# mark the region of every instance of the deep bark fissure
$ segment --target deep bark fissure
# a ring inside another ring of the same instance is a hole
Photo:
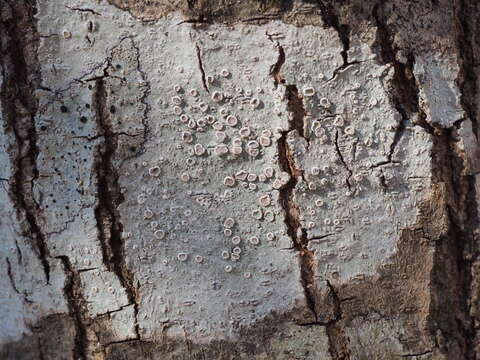
[[[380,2],[373,7],[373,17],[375,20],[377,28],[377,37],[376,42],[377,48],[381,61],[386,64],[392,64],[394,71],[392,81],[392,87],[390,95],[390,99],[401,118],[395,129],[394,135],[386,160],[373,165],[372,168],[396,162],[393,158],[395,151],[403,136],[409,124],[413,124],[423,126],[428,125],[425,121],[426,115],[419,106],[419,91],[413,71],[415,59],[412,53],[408,55],[407,63],[405,64],[397,60],[393,39],[394,36],[385,23],[380,12]]]
[[[287,98],[287,108],[291,116],[289,123],[290,127],[289,131],[296,130],[299,136],[303,138],[309,143],[309,139],[305,135],[305,131],[304,127],[305,125],[304,121],[306,115],[306,111],[303,102],[303,98],[300,94],[296,85],[288,84],[290,85],[285,85]]]
[[[329,347],[329,352],[333,360],[348,360],[350,356],[348,349],[348,339],[340,322],[342,319],[342,311],[341,302],[346,300],[344,299],[340,299],[335,289],[329,280],[325,281],[332,295],[334,306],[334,319],[325,324],[326,326],[326,333],[328,337]]]
[[[478,78],[475,69],[475,54],[474,50],[476,35],[475,31],[480,29],[472,29],[473,21],[476,17],[475,1],[467,0],[456,0],[457,10],[457,17],[459,24],[459,29],[457,39],[459,49],[458,53],[462,61],[460,62],[461,70],[460,76],[461,80],[459,85],[461,92],[461,101],[468,118],[472,123],[472,129],[478,141],[479,138],[478,129],[477,110],[476,97],[478,93],[477,82]]]
[[[449,223],[449,229],[445,239],[449,260],[439,255],[436,259],[437,265],[434,276],[438,279],[442,277],[450,278],[450,283],[446,285],[440,281],[436,289],[437,292],[446,294],[450,292],[452,298],[447,305],[456,309],[451,321],[456,327],[455,337],[464,351],[464,359],[475,359],[475,336],[476,332],[474,319],[471,314],[472,268],[475,258],[476,251],[474,233],[478,226],[478,219],[477,206],[475,200],[475,180],[473,176],[465,174],[464,160],[456,146],[457,140],[456,127],[446,129],[437,129],[436,143],[437,168],[434,174],[437,182],[445,182],[449,196],[447,204],[447,212]],[[456,266],[454,274],[445,274],[444,264],[444,262],[451,261]],[[441,330],[448,333],[448,329],[444,329],[440,326]],[[442,308],[437,308],[436,311],[442,311]]]
[[[35,119],[38,104],[35,95],[35,91],[40,81],[38,57],[36,53],[38,48],[39,38],[33,13],[35,6],[34,2],[19,2],[14,5],[10,4],[11,16],[0,23],[0,32],[3,36],[1,53],[3,84],[1,91],[1,97],[3,108],[3,115],[6,123],[5,130],[12,131],[16,144],[16,149],[12,153],[13,174],[10,180],[10,196],[14,202],[19,218],[25,217],[28,229],[22,232],[24,236],[31,239],[35,250],[41,262],[47,283],[50,279],[50,266],[47,259],[48,255],[48,250],[39,221],[41,210],[35,199],[33,192],[33,183],[38,177],[36,162],[38,155],[37,138]],[[26,37],[32,36],[33,40]]]
[[[294,198],[294,191],[300,179],[303,179],[303,172],[296,167],[293,151],[286,140],[290,132],[295,131],[309,143],[309,139],[305,137],[304,122],[306,111],[303,105],[303,100],[294,84],[286,85],[281,73],[281,69],[286,60],[285,51],[277,41],[276,45],[279,55],[276,63],[271,66],[270,73],[276,89],[280,83],[285,85],[287,98],[287,108],[291,115],[288,130],[283,132],[278,142],[278,155],[281,168],[291,176],[288,183],[280,189],[280,200],[285,213],[285,223],[287,227],[287,233],[293,241],[294,247],[300,254],[301,281],[308,307],[314,317],[315,322],[303,324],[307,326],[316,325],[325,326],[329,345],[329,351],[333,359],[349,359],[347,339],[339,322],[341,318],[341,302],[332,285],[327,281],[327,285],[332,294],[335,310],[335,318],[327,322],[320,322],[316,307],[315,260],[314,251],[308,249],[309,240],[305,229],[301,227],[299,207]],[[325,25],[335,27],[343,44],[342,56],[343,62],[342,66],[334,71],[334,78],[338,72],[352,64],[348,62],[349,37],[348,28],[340,25],[337,17],[326,13],[324,7],[323,12]],[[341,160],[348,172],[347,184],[350,189],[349,179],[352,174],[343,157],[338,147],[338,131],[335,144]],[[267,34],[272,43],[274,35]]]
[[[295,84],[284,85],[286,93],[288,115],[289,117],[288,130],[282,132],[277,144],[279,163],[282,170],[289,174],[289,180],[280,190],[280,202],[285,214],[284,222],[286,224],[288,236],[292,239],[294,249],[299,252],[299,258],[301,278],[301,282],[308,307],[314,317],[316,324],[318,320],[315,303],[314,252],[308,249],[308,242],[306,229],[302,227],[300,219],[300,211],[299,206],[295,199],[295,189],[300,179],[303,179],[303,171],[297,167],[294,156],[293,150],[288,141],[289,134],[296,132],[300,137],[305,138],[304,123],[304,119],[306,112],[303,103],[303,99],[300,95]],[[270,68],[270,75],[274,80],[274,84],[276,88],[285,82],[281,74],[281,68],[285,61],[285,54],[281,45],[277,43],[277,48],[279,52],[279,56],[277,62]]]
[[[461,302],[465,312],[465,325],[461,326],[466,344],[467,359],[476,359],[478,355],[476,347],[477,337],[477,329],[475,325],[478,321],[477,305],[473,302],[477,291],[474,269],[479,260],[480,253],[476,231],[479,227],[479,219],[478,208],[475,202],[476,196],[476,176],[469,173],[468,164],[453,151],[452,156],[458,156],[457,163],[463,165],[457,167],[457,184],[453,183],[456,196],[456,204],[460,211],[460,216],[454,211],[449,212],[450,218],[453,224],[456,237],[455,245],[458,247],[457,260],[462,288]],[[457,44],[459,49],[460,65],[459,83],[461,104],[466,115],[466,119],[471,121],[473,133],[478,142],[479,137],[477,103],[478,90],[477,83],[478,79],[475,58],[479,45],[475,35],[480,23],[475,23],[480,9],[475,1],[465,0],[459,0],[454,2],[457,21]],[[451,131],[450,140],[452,151],[454,146],[456,127],[452,127]]]
[[[472,244],[471,226],[467,226],[462,220],[466,218],[477,219],[477,214],[468,213],[467,207],[473,208],[468,203],[474,202],[475,196],[474,186],[468,186],[468,177],[463,175],[463,161],[455,149],[455,126],[449,129],[442,129],[427,122],[427,115],[420,105],[418,84],[413,73],[413,68],[415,61],[413,54],[408,55],[408,62],[403,64],[396,60],[396,51],[393,47],[393,35],[383,21],[380,12],[380,5],[376,4],[373,13],[378,29],[378,44],[382,62],[394,64],[393,86],[391,99],[403,119],[397,128],[390,150],[387,163],[391,162],[395,149],[408,125],[412,124],[421,127],[432,136],[433,141],[432,156],[433,170],[432,179],[434,183],[446,185],[449,196],[448,213],[450,223],[448,233],[443,241],[448,248],[448,256],[452,258],[452,262],[457,264],[456,274],[445,274],[445,268],[442,264],[448,261],[437,251],[433,273],[434,285],[434,292],[445,294],[450,293],[453,298],[446,304],[442,302],[436,303],[431,311],[442,312],[445,306],[449,306],[450,302],[460,304],[461,309],[457,309],[454,315],[449,315],[443,324],[436,325],[440,331],[448,334],[451,330],[444,326],[456,328],[463,336],[456,340],[463,350],[465,359],[474,359],[473,341],[474,333],[473,322],[469,315],[468,302],[470,290],[471,275],[470,270],[471,263],[465,260],[464,255],[466,248]],[[452,288],[453,284],[459,284],[463,294],[459,294]],[[466,327],[454,319],[465,318]],[[450,279],[448,283],[445,279]]]
[[[107,96],[104,77],[95,81],[95,89],[92,102],[95,110],[95,115],[99,129],[103,133],[104,143],[99,147],[95,169],[97,180],[97,189],[98,203],[95,209],[95,213],[104,263],[108,270],[115,273],[126,291],[129,302],[133,304],[136,320],[138,312],[138,306],[133,274],[128,269],[125,262],[123,231],[123,225],[120,219],[118,207],[124,200],[119,183],[119,175],[113,164],[114,157],[118,146],[118,135],[113,131],[107,110]],[[138,337],[138,325],[135,321],[135,329]]]
[[[341,53],[343,60],[343,65],[336,71],[343,69],[352,64],[348,60],[348,53],[350,46],[350,37],[349,35],[350,31],[350,27],[345,24],[341,24],[339,18],[335,13],[335,10],[330,6],[326,5],[324,1],[318,1],[318,6],[320,10],[321,17],[326,27],[334,28],[338,34],[343,46]]]
[[[86,320],[88,317],[85,310],[86,302],[82,295],[82,284],[78,273],[73,268],[68,257],[66,256],[57,257],[62,263],[67,276],[67,280],[64,291],[67,302],[70,317],[73,319],[75,326],[75,336],[73,354],[74,352],[75,359],[87,359],[87,354],[89,342],[87,335],[87,331]]]
[[[359,61],[354,61],[350,62],[348,58],[348,52],[350,48],[350,25],[340,23],[340,20],[335,11],[332,7],[327,5],[322,1],[318,1],[318,6],[320,10],[321,17],[324,23],[324,26],[328,28],[333,28],[337,33],[342,44],[342,50],[340,53],[342,57],[343,63],[339,67],[334,70],[331,78],[326,81],[329,82],[335,79],[340,72],[344,70],[348,67],[352,65],[359,64]]]
[[[276,43],[276,47],[278,50],[278,57],[276,63],[271,66],[270,71],[270,76],[273,77],[274,81],[274,87],[277,88],[280,83],[284,83],[284,79],[282,77],[280,72],[282,67],[285,62],[285,53],[283,47],[278,43]],[[268,36],[269,40],[273,42],[272,36],[274,36],[267,33],[267,38]]]
[[[314,317],[316,323],[318,318],[315,307],[315,291],[314,268],[314,253],[307,248],[308,242],[306,231],[302,226],[300,220],[300,210],[298,205],[295,200],[295,196],[294,192],[297,184],[302,175],[300,170],[296,167],[291,148],[288,144],[287,139],[289,131],[284,131],[277,144],[279,160],[281,169],[290,175],[290,179],[280,190],[280,202],[285,213],[285,221],[288,236],[292,239],[294,249],[299,252],[299,257],[301,276],[301,281],[304,291],[308,307],[311,311]]]

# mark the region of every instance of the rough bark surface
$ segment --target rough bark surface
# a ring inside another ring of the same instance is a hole
[[[0,227],[3,240],[0,246],[0,317],[0,359],[469,359],[480,359],[480,264],[479,229],[480,155],[478,143],[480,28],[480,4],[474,0],[379,1],[367,0],[214,0],[0,0]]]

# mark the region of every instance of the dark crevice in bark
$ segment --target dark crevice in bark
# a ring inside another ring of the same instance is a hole
[[[478,349],[476,349],[477,333],[477,329],[475,325],[478,315],[475,311],[475,306],[472,302],[472,298],[476,296],[475,292],[479,289],[474,289],[473,285],[474,281],[473,272],[473,266],[478,261],[479,257],[478,240],[476,232],[480,225],[479,222],[478,205],[475,200],[477,196],[476,191],[476,181],[475,177],[469,175],[464,178],[466,185],[466,190],[461,202],[465,204],[466,218],[466,222],[462,228],[463,232],[462,251],[462,256],[459,260],[459,267],[460,267],[464,285],[464,299],[467,312],[467,326],[465,329],[465,336],[467,343],[467,348],[472,359],[476,359]]]
[[[272,14],[268,16],[260,16],[245,18],[240,19],[239,21],[246,23],[250,23],[261,24],[275,20],[279,19],[281,17],[281,13],[276,13],[278,14]]]
[[[139,339],[129,339],[125,340],[122,340],[114,341],[104,344],[104,347],[107,348],[114,345],[123,344],[130,344],[143,343],[143,341]]]
[[[335,233],[328,233],[330,234],[326,234],[321,236],[310,238],[309,237],[308,241],[316,241],[324,239],[328,237],[336,235]]]
[[[295,198],[295,189],[300,179],[303,179],[303,171],[296,166],[293,150],[289,144],[287,138],[290,133],[296,132],[299,136],[304,137],[304,119],[306,112],[303,105],[303,101],[295,85],[285,85],[289,122],[289,126],[288,130],[282,132],[280,137],[277,142],[279,162],[282,170],[289,174],[289,180],[280,190],[280,202],[285,214],[285,221],[288,236],[292,239],[295,248],[299,253],[299,258],[301,277],[301,283],[303,287],[308,308],[312,313],[316,322],[318,318],[315,305],[314,256],[314,252],[308,249],[308,242],[306,230],[302,227],[300,219],[300,210]],[[281,74],[281,68],[285,61],[285,54],[282,47],[277,42],[277,47],[279,51],[279,57],[276,63],[270,68],[270,76],[273,78],[275,87],[285,82]]]
[[[427,355],[432,354],[432,351],[427,351],[419,353],[405,354],[396,355],[403,358],[416,357],[423,356]]]
[[[438,178],[448,184],[448,190],[450,194],[450,200],[448,204],[449,231],[448,236],[448,253],[456,267],[454,275],[449,274],[451,283],[444,285],[452,295],[455,306],[449,305],[457,310],[454,312],[458,332],[455,336],[458,342],[464,349],[464,359],[475,359],[475,337],[476,331],[471,313],[472,281],[472,266],[475,260],[476,247],[475,242],[475,229],[479,228],[477,211],[475,181],[474,176],[465,174],[465,162],[456,146],[456,128],[451,128],[442,131],[439,140],[443,142],[444,151],[443,160],[437,159],[440,164],[437,173]],[[440,268],[448,260],[444,258],[438,258],[438,277],[445,275]],[[448,292],[441,287],[437,291],[444,293]]]
[[[19,1],[13,4],[9,3],[11,12],[10,16],[0,23],[2,75],[4,80],[1,92],[1,98],[6,132],[12,131],[16,143],[10,153],[13,167],[13,175],[10,181],[10,196],[15,203],[18,218],[26,220],[23,235],[32,240],[33,246],[42,264],[47,284],[50,279],[50,267],[47,259],[48,251],[39,221],[41,211],[35,200],[33,192],[33,184],[38,175],[36,164],[38,153],[35,119],[38,104],[34,93],[40,81],[39,66],[36,52],[38,47],[39,37],[34,16],[35,2]]]
[[[305,139],[309,143],[308,139],[305,135],[304,123],[306,114],[306,111],[304,107],[303,100],[302,96],[300,95],[296,85],[292,85],[288,84],[290,85],[285,85],[287,98],[287,108],[291,115],[290,124],[290,130],[296,130],[298,133],[298,135]]]
[[[190,10],[194,10],[195,8],[196,0],[187,0],[188,9]]]
[[[201,50],[198,44],[195,44],[196,52],[198,63],[199,69],[201,73],[201,78],[203,87],[208,94],[209,92],[209,90],[206,78],[206,76],[203,64]]]
[[[6,260],[7,266],[7,274],[9,278],[11,285],[14,291],[18,294],[20,294],[20,293],[16,286],[13,276],[12,272],[11,265],[9,258],[7,256]]]
[[[17,256],[18,262],[21,266],[22,265],[23,257],[23,255],[18,243],[18,241],[19,240],[15,239],[15,245],[17,252]]]
[[[384,169],[380,168],[380,172],[379,177],[380,185],[384,191],[388,190],[389,187],[386,181],[385,175],[383,170]]]
[[[343,61],[342,65],[335,69],[331,78],[326,82],[328,82],[336,78],[339,73],[344,70],[351,65],[354,65],[360,63],[357,61],[350,62],[348,58],[348,52],[350,48],[350,26],[347,24],[341,24],[339,18],[336,13],[335,9],[329,4],[324,1],[318,1],[318,6],[320,9],[320,13],[325,27],[329,27],[334,29],[337,33],[342,44],[343,48],[341,54]]]
[[[351,64],[348,60],[348,53],[350,45],[350,39],[349,35],[351,30],[347,24],[341,24],[339,18],[336,13],[335,9],[324,1],[318,1],[318,5],[322,19],[326,27],[330,27],[336,30],[342,43],[343,47],[341,54],[343,59],[343,63],[342,68],[344,68]]]
[[[301,170],[296,167],[291,148],[287,142],[287,138],[289,131],[284,131],[279,139],[277,144],[279,160],[281,169],[290,175],[290,179],[280,190],[280,203],[285,212],[285,221],[288,236],[292,239],[294,249],[298,251],[300,256],[299,258],[301,275],[301,281],[305,294],[308,307],[311,311],[316,321],[318,317],[315,308],[315,300],[314,291],[315,287],[314,280],[314,256],[313,251],[307,249],[308,241],[306,231],[301,225],[300,220],[300,210],[298,205],[295,200],[295,196],[294,191],[301,175]]]
[[[277,41],[276,46],[277,50],[278,48],[278,55],[277,62],[271,66],[270,71],[270,76],[273,77],[274,81],[274,87],[277,88],[280,83],[284,84],[285,80],[282,77],[280,72],[282,67],[285,62],[285,53],[283,48]],[[272,37],[274,35],[271,35],[267,33],[267,37],[273,42],[274,41]]]
[[[443,141],[446,153],[437,173],[439,178],[448,183],[451,199],[448,205],[448,215],[450,223],[449,240],[449,253],[457,267],[455,276],[452,280],[457,286],[457,293],[454,293],[455,289],[451,290],[457,304],[455,313],[459,332],[462,338],[457,341],[465,347],[465,359],[476,359],[475,342],[476,331],[471,302],[473,287],[472,267],[478,257],[478,250],[475,240],[475,231],[479,227],[476,197],[475,177],[466,173],[465,160],[457,146],[457,131],[454,127],[442,131],[439,141]],[[446,259],[438,259],[439,267]]]
[[[207,24],[207,23],[204,18],[199,17],[201,18],[191,19],[187,19],[180,22],[175,25],[188,24]]]
[[[339,142],[339,130],[337,129],[335,133],[335,143],[334,141],[336,151],[339,158],[344,168],[348,171],[348,175],[345,181],[347,186],[349,190],[351,189],[351,185],[350,180],[353,173],[346,162],[340,149]]]
[[[397,60],[396,55],[397,50],[393,41],[395,34],[391,32],[383,20],[381,12],[381,4],[377,3],[373,9],[373,16],[376,22],[377,30],[376,49],[382,62],[393,66],[394,72],[391,82],[392,86],[390,90],[390,99],[402,118],[396,127],[394,137],[391,144],[387,159],[372,166],[376,167],[396,162],[393,159],[396,148],[403,136],[409,124],[413,124],[428,127],[426,120],[426,115],[419,106],[419,91],[413,71],[415,59],[413,55],[409,54],[405,64]],[[432,131],[429,128],[428,132]]]
[[[138,312],[138,306],[133,274],[129,270],[125,263],[123,232],[123,226],[121,222],[118,207],[124,200],[118,180],[119,176],[113,162],[118,144],[118,135],[113,131],[110,116],[107,110],[107,95],[104,78],[96,79],[94,92],[92,101],[99,130],[104,135],[104,143],[100,146],[96,155],[95,170],[97,178],[97,190],[98,202],[95,208],[95,215],[102,249],[103,261],[108,270],[115,273],[126,291],[130,303],[134,305],[136,319]],[[136,332],[138,337],[138,324],[135,323]]]
[[[76,7],[64,6],[70,10],[74,11],[83,12],[89,13],[94,15],[101,16],[101,14],[92,9],[86,8],[80,8]]]
[[[474,334],[473,323],[469,316],[468,305],[470,286],[470,264],[464,259],[464,253],[473,241],[472,229],[474,225],[466,223],[465,219],[476,222],[475,190],[471,183],[472,177],[464,176],[464,161],[455,147],[455,138],[456,128],[442,129],[429,123],[425,112],[422,108],[419,99],[419,89],[413,71],[415,59],[412,54],[407,54],[407,63],[397,62],[393,39],[395,34],[391,33],[382,18],[381,2],[374,7],[373,13],[378,29],[377,42],[380,58],[384,63],[391,63],[394,67],[394,75],[392,80],[391,99],[402,118],[395,134],[388,159],[391,160],[395,150],[405,130],[410,124],[421,127],[432,136],[433,146],[431,151],[433,168],[432,181],[436,184],[445,184],[448,195],[448,216],[450,222],[448,232],[438,243],[432,272],[433,304],[430,322],[433,338],[435,334],[435,329],[439,329],[442,333],[449,334],[461,348],[463,359],[473,359],[473,342]],[[451,271],[448,271],[448,263],[452,263]],[[449,349],[440,349],[447,353]],[[457,287],[461,289],[460,294]]]
[[[341,302],[346,300],[340,299],[335,289],[328,279],[326,282],[329,289],[332,295],[334,306],[334,312],[335,316],[333,320],[325,324],[326,326],[326,333],[328,338],[329,346],[329,352],[333,360],[345,360],[350,359],[350,356],[348,344],[348,340],[344,332],[343,326],[340,322],[342,319],[342,311]]]
[[[458,159],[457,163],[464,165],[457,171],[458,185],[455,189],[464,190],[457,193],[457,204],[463,212],[463,219],[454,218],[455,213],[450,214],[452,221],[455,225],[455,232],[458,236],[457,241],[459,247],[458,258],[458,266],[463,289],[462,296],[466,319],[463,327],[468,359],[475,359],[479,357],[477,330],[475,325],[478,321],[478,272],[474,270],[478,267],[480,251],[478,244],[479,219],[476,188],[476,176],[471,174],[465,159]],[[461,104],[469,120],[471,121],[473,132],[478,142],[479,137],[478,118],[478,79],[475,61],[480,47],[478,37],[480,9],[476,0],[459,0],[454,2],[457,22],[457,41],[460,67],[459,86],[461,93]],[[455,127],[452,131],[456,131]]]
[[[455,3],[457,7],[457,17],[459,25],[457,40],[459,49],[458,53],[461,59],[460,64],[461,68],[460,75],[461,80],[459,85],[461,92],[461,99],[462,105],[468,117],[472,123],[472,127],[474,134],[478,141],[478,126],[476,97],[478,93],[477,84],[477,73],[475,70],[475,55],[474,50],[475,42],[478,36],[478,29],[472,28],[478,15],[480,15],[476,9],[477,4],[475,0],[457,0]]]
[[[68,257],[66,256],[59,256],[58,259],[62,262],[67,278],[66,284],[64,288],[64,292],[67,302],[70,316],[74,321],[76,333],[74,343],[75,345],[73,350],[75,359],[87,360],[88,342],[86,320],[88,316],[85,308],[86,302],[82,295],[82,284],[78,273],[73,268]]]

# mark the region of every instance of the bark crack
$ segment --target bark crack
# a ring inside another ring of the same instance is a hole
[[[326,331],[329,343],[329,351],[333,359],[349,359],[350,357],[349,349],[348,344],[348,339],[344,332],[344,330],[340,323],[342,319],[342,310],[341,303],[346,299],[340,299],[335,289],[329,280],[326,280],[327,285],[332,295],[334,306],[334,312],[335,316],[332,320],[325,324],[326,326]]]
[[[68,256],[60,256],[56,258],[62,262],[65,271],[67,275],[67,279],[64,291],[67,302],[70,317],[74,320],[76,332],[73,351],[76,359],[87,359],[87,352],[89,343],[87,335],[87,327],[84,320],[87,319],[85,307],[86,302],[82,295],[81,289],[82,289],[81,281],[78,273],[74,270]]]
[[[202,87],[203,85],[204,90],[208,93],[210,92],[208,86],[205,72],[202,59],[202,53],[199,45],[196,43],[195,45],[197,58],[198,62],[198,66],[201,73]]]
[[[426,121],[426,115],[419,105],[419,91],[413,71],[415,60],[413,54],[408,54],[406,63],[405,64],[397,60],[396,55],[396,49],[394,49],[393,40],[394,34],[391,33],[382,18],[380,4],[378,2],[373,9],[373,15],[377,28],[377,37],[376,41],[380,57],[383,63],[391,64],[394,70],[390,100],[401,117],[400,121],[395,129],[395,133],[386,160],[376,163],[370,167],[373,168],[392,163],[399,163],[393,159],[394,153],[404,134],[409,124],[414,124],[422,127],[432,134],[432,129]]]
[[[393,86],[391,100],[402,117],[402,121],[396,131],[390,154],[392,154],[409,123],[421,127],[432,136],[433,146],[432,151],[432,181],[446,187],[447,195],[446,205],[449,225],[447,232],[438,246],[434,261],[436,268],[432,275],[434,285],[432,290],[434,294],[440,293],[449,300],[437,301],[433,304],[432,312],[445,313],[445,307],[457,309],[450,315],[437,315],[444,323],[438,329],[443,333],[461,334],[455,336],[454,341],[460,345],[464,359],[474,359],[474,345],[475,331],[469,303],[472,277],[471,272],[472,261],[471,252],[474,242],[474,229],[478,228],[478,216],[475,201],[475,180],[473,176],[465,174],[465,165],[461,152],[456,146],[457,124],[446,130],[428,123],[426,114],[419,103],[419,88],[413,72],[415,57],[411,54],[407,54],[407,61],[405,65],[397,61],[393,42],[394,34],[390,32],[382,19],[381,6],[379,2],[372,11],[377,24],[380,55],[383,62],[393,64],[394,68]],[[469,116],[475,116],[467,100],[476,91],[472,83],[472,74],[463,68],[465,77],[461,87],[462,103]],[[466,59],[463,65],[468,67],[472,63],[467,50]],[[449,272],[446,264],[452,263],[452,267]],[[464,34],[468,38],[468,30],[463,29]],[[476,124],[472,122],[472,127],[476,128]]]
[[[402,115],[402,119],[400,123],[398,125],[395,130],[394,137],[390,146],[389,152],[386,160],[378,162],[378,163],[372,165],[370,168],[374,168],[392,163],[398,163],[400,162],[392,159],[397,146],[402,137],[404,132],[406,128],[406,124],[407,120],[406,116]]]
[[[7,256],[6,260],[7,266],[7,274],[9,278],[11,285],[13,289],[17,294],[22,295],[24,301],[29,304],[33,304],[34,302],[29,299],[27,295],[27,293],[24,289],[23,293],[19,291],[18,286],[17,288],[16,284],[12,271],[11,262],[10,264],[10,260]]]
[[[301,278],[301,282],[308,307],[317,323],[318,319],[315,303],[315,291],[314,268],[315,260],[313,251],[308,249],[308,242],[306,229],[302,227],[300,216],[300,209],[295,197],[295,190],[299,181],[303,181],[303,171],[297,167],[294,156],[293,150],[287,138],[291,134],[297,133],[298,136],[305,138],[304,123],[304,119],[306,112],[303,104],[303,100],[298,91],[296,85],[292,84],[286,85],[281,73],[282,66],[285,62],[285,53],[281,45],[277,43],[276,47],[280,53],[277,62],[270,68],[270,75],[273,79],[276,88],[280,84],[284,84],[286,93],[287,103],[287,109],[289,113],[289,117],[288,130],[281,132],[281,135],[277,142],[278,155],[280,168],[285,172],[289,174],[289,179],[287,183],[280,188],[280,203],[285,213],[284,221],[287,228],[287,233],[293,242],[293,248],[299,252],[299,258]]]
[[[280,83],[284,83],[285,81],[282,77],[280,72],[282,67],[285,62],[285,52],[282,46],[277,42],[273,41],[273,36],[275,36],[275,34],[268,34],[268,31],[266,34],[270,41],[274,42],[278,51],[278,57],[276,63],[271,66],[270,71],[270,76],[273,77],[274,81],[274,87],[277,88]]]
[[[340,149],[339,142],[339,131],[337,128],[335,135],[335,148],[338,156],[343,166],[347,171],[348,175],[346,179],[346,184],[349,190],[351,190],[351,185],[350,180],[353,174],[352,170],[350,168],[345,160],[343,155]]]
[[[479,263],[478,234],[479,222],[478,205],[475,200],[479,196],[476,192],[476,176],[470,173],[468,167],[462,157],[462,151],[454,152],[455,137],[456,127],[453,127],[449,138],[452,149],[452,155],[458,157],[457,162],[462,165],[458,168],[451,166],[452,170],[456,169],[456,178],[452,176],[456,197],[456,208],[448,213],[454,225],[455,236],[458,241],[454,244],[458,247],[457,259],[460,272],[459,277],[462,284],[462,304],[465,310],[465,320],[463,326],[463,337],[465,337],[467,358],[474,359],[479,356],[478,351],[477,323],[479,316],[477,308],[478,274],[475,270]],[[471,123],[473,132],[478,142],[479,137],[478,120],[478,79],[475,61],[476,52],[479,48],[475,37],[479,24],[475,22],[479,14],[479,9],[476,1],[459,0],[454,2],[454,7],[458,24],[457,44],[459,49],[460,64],[459,83],[461,104]]]
[[[101,14],[92,9],[86,8],[80,8],[76,7],[64,6],[70,10],[75,11],[81,12],[85,12],[93,14],[98,16],[102,16]]]
[[[16,286],[13,276],[12,272],[11,265],[9,258],[7,256],[6,260],[7,266],[7,274],[9,278],[11,285],[14,291],[18,294],[21,294]]]
[[[2,103],[6,131],[12,131],[15,143],[10,154],[13,167],[13,174],[10,180],[10,196],[15,203],[18,219],[25,219],[22,231],[23,236],[31,239],[36,253],[41,261],[47,284],[50,279],[50,266],[48,262],[48,248],[40,224],[40,217],[41,211],[35,200],[33,192],[33,183],[38,177],[36,162],[38,155],[37,138],[35,119],[38,103],[34,93],[40,82],[39,64],[36,53],[39,42],[39,37],[34,16],[35,2],[20,2],[13,5],[10,4],[11,16],[0,22],[0,32],[5,41],[1,51],[1,63],[3,82],[0,96]],[[26,38],[33,35],[33,39]]]
[[[479,136],[478,131],[477,108],[476,99],[478,92],[477,82],[478,78],[475,69],[475,53],[473,49],[475,45],[476,35],[475,23],[470,19],[475,19],[477,14],[475,1],[459,0],[453,3],[457,5],[457,17],[459,24],[459,28],[457,40],[460,51],[458,53],[461,59],[461,70],[460,74],[461,80],[459,85],[460,89],[462,107],[463,107],[469,118],[472,123],[472,127],[474,134],[478,140]]]
[[[347,67],[361,63],[360,61],[356,61],[350,62],[348,58],[348,52],[350,48],[350,27],[345,24],[341,24],[338,17],[335,13],[334,9],[326,5],[323,1],[319,1],[318,6],[320,10],[320,14],[326,28],[333,28],[337,33],[342,44],[342,50],[340,53],[342,57],[343,61],[342,65],[335,69],[331,78],[326,81],[329,82],[335,79],[339,73],[347,68]]]
[[[428,351],[427,351],[419,353],[405,354],[404,354],[397,355],[403,358],[414,357],[422,356],[431,354],[434,352],[430,350]]]
[[[135,315],[136,320],[138,311],[138,305],[136,299],[137,295],[134,283],[134,277],[127,267],[125,261],[123,233],[123,225],[121,221],[118,206],[123,202],[124,198],[119,185],[119,175],[113,163],[118,144],[118,135],[113,131],[107,110],[107,95],[104,78],[100,78],[95,81],[95,88],[93,99],[95,114],[98,123],[99,129],[103,134],[104,142],[99,148],[96,158],[95,170],[97,177],[97,181],[98,203],[95,209],[95,213],[104,262],[108,270],[115,273],[126,291],[129,302],[134,305]],[[135,320],[135,328],[138,337],[138,325]]]

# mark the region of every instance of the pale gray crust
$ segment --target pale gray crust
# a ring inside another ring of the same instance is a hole
[[[361,278],[342,281],[341,275],[320,280],[317,254],[309,242],[301,214],[303,203],[296,194],[309,162],[298,156],[296,150],[310,141],[304,126],[307,115],[301,83],[293,76],[280,39],[269,38],[279,54],[268,75],[273,86],[286,95],[281,104],[291,115],[275,145],[279,168],[290,175],[290,180],[279,189],[278,205],[290,243],[291,259],[298,259],[299,303],[289,311],[267,314],[253,325],[239,328],[231,338],[215,340],[192,336],[179,337],[175,322],[165,321],[158,331],[142,333],[147,317],[145,295],[139,289],[142,278],[140,256],[135,260],[131,239],[125,233],[132,222],[128,217],[131,193],[123,193],[129,181],[119,170],[132,159],[148,156],[152,101],[148,99],[153,87],[141,63],[142,45],[127,35],[110,46],[104,59],[70,83],[62,101],[76,103],[74,96],[89,98],[88,120],[93,125],[75,135],[69,146],[88,149],[83,182],[90,178],[89,192],[67,210],[64,217],[53,217],[55,205],[42,209],[34,186],[48,185],[49,157],[44,147],[55,136],[39,122],[49,115],[59,118],[63,111],[55,101],[40,104],[52,90],[42,80],[38,55],[41,36],[38,32],[35,1],[7,1],[0,3],[1,79],[1,104],[4,148],[8,158],[1,180],[12,205],[18,226],[15,256],[6,255],[2,270],[17,297],[29,308],[32,303],[46,301],[40,286],[56,294],[57,312],[49,305],[31,317],[34,321],[24,337],[1,345],[1,359],[310,359],[396,359],[474,359],[479,355],[478,322],[478,190],[478,64],[474,61],[480,54],[477,38],[480,9],[474,0],[412,2],[408,1],[252,1],[226,3],[218,1],[107,1],[117,9],[125,10],[146,26],[181,11],[185,25],[194,30],[192,52],[198,59],[197,89],[208,90],[206,57],[216,55],[202,35],[219,25],[254,24],[267,27],[275,19],[301,28],[312,25],[326,28],[340,39],[339,66],[332,75],[341,74],[353,64],[369,61],[359,49],[359,41],[377,55],[375,66],[388,66],[391,70],[388,84],[389,106],[400,114],[385,158],[378,166],[388,172],[399,160],[413,165],[417,159],[406,150],[417,132],[431,143],[425,164],[429,181],[420,201],[414,225],[399,230],[396,248],[389,260]],[[82,220],[94,227],[84,231],[92,236],[93,253],[73,254],[65,241],[81,227]],[[120,98],[131,100],[124,111],[137,117],[136,121],[115,122],[115,107]],[[336,137],[335,144],[348,188],[355,169],[344,155]],[[94,3],[91,7],[72,7],[68,10],[102,17]],[[36,280],[25,280],[22,274],[33,267],[38,272]],[[380,177],[380,186],[395,186],[395,181]],[[98,275],[106,285],[94,287]]]

